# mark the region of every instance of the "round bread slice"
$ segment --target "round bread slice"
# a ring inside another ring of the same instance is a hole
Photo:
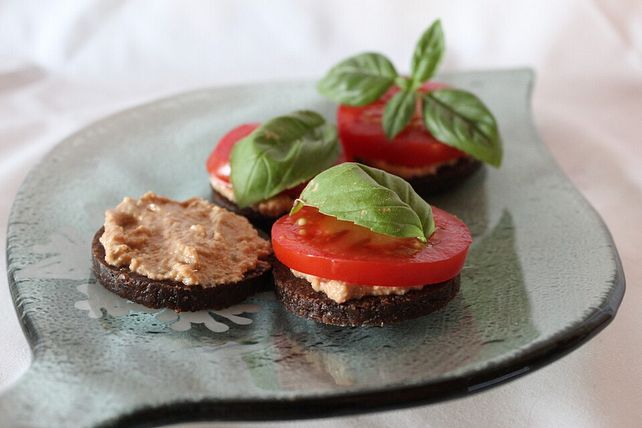
[[[255,293],[271,288],[272,280],[270,273],[271,267],[271,260],[266,259],[260,260],[256,268],[246,273],[241,281],[210,286],[194,285],[186,285],[181,282],[169,280],[154,280],[132,271],[126,267],[116,267],[108,264],[105,260],[105,249],[99,240],[105,230],[103,226],[94,236],[92,243],[92,255],[93,269],[97,279],[105,288],[124,298],[151,308],[169,308],[179,311],[196,311],[208,309],[222,309],[241,302]]]
[[[235,203],[231,201],[214,189],[212,187],[212,201],[214,204],[224,208],[234,213],[242,216],[246,218],[256,227],[268,233],[269,233],[273,224],[282,214],[276,217],[267,216],[249,207],[241,208]]]
[[[451,165],[443,165],[438,168],[436,173],[404,179],[409,183],[417,193],[424,198],[447,191],[459,185],[480,168],[482,164],[480,161],[468,156],[459,158],[457,162]],[[367,161],[358,161],[368,165]]]
[[[273,267],[274,282],[276,296],[283,304],[287,310],[301,317],[308,318],[321,323],[340,326],[382,326],[415,318],[428,314],[443,307],[456,296],[459,290],[460,282],[460,275],[448,281],[437,284],[432,284],[421,289],[410,291],[403,295],[369,296],[345,302],[340,304],[328,298],[324,293],[315,291],[307,280],[294,276],[288,267],[275,260]]]

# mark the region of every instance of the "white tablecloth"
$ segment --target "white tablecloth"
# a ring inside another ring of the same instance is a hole
[[[593,340],[560,361],[526,377],[481,394],[441,404],[347,418],[289,423],[285,426],[489,426],[642,427],[642,251],[642,85],[642,2],[635,0],[482,2],[436,1],[276,1],[264,2],[150,1],[24,2],[0,1],[0,242],[5,243],[6,223],[13,197],[27,172],[64,136],[100,117],[147,100],[197,87],[290,78],[318,78],[329,66],[345,56],[364,50],[379,50],[390,56],[401,70],[406,70],[415,39],[434,17],[442,17],[447,39],[447,55],[442,70],[532,66],[538,75],[534,96],[534,113],[541,136],[565,172],[604,218],[620,251],[628,284],[627,294],[616,320]],[[13,309],[4,274],[0,276],[0,390],[10,386],[26,369],[31,358]],[[0,269],[4,273],[5,257],[2,243]]]

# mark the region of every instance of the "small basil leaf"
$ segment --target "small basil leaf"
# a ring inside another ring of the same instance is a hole
[[[391,140],[404,129],[410,121],[416,109],[416,92],[412,91],[398,91],[386,104],[383,116],[383,127],[387,137]]]
[[[397,73],[392,63],[383,55],[376,53],[365,53],[348,58],[332,68],[317,85],[318,91],[324,96],[338,103],[359,106],[368,104],[373,102],[383,95],[394,83]]]
[[[444,52],[444,37],[440,20],[436,20],[424,33],[419,40],[414,51],[411,66],[411,75],[414,81],[418,83],[423,83],[433,76],[440,62]]]
[[[276,195],[307,180],[335,163],[339,153],[339,148],[336,130],[334,126],[326,123],[323,117],[313,111],[300,111],[272,119],[261,126],[248,136],[234,145],[230,159],[231,171],[231,181],[236,203],[240,207],[245,207]]]
[[[479,98],[468,92],[456,89],[442,89],[426,93],[423,97],[423,117],[425,125],[435,138],[446,144],[454,147],[478,159],[496,167],[500,166],[502,158],[502,147],[496,120],[492,114]]]
[[[434,231],[435,226],[431,207],[418,195],[407,182],[396,176],[377,169],[356,163],[347,162],[333,167],[319,174],[310,181],[295,204],[291,213],[298,211],[304,205],[316,207],[321,213],[365,227],[377,233],[398,237],[413,237],[425,242]]]

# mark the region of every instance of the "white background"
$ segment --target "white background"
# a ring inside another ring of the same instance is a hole
[[[5,389],[25,371],[31,358],[13,309],[6,282],[4,247],[7,216],[14,196],[26,173],[63,137],[96,119],[129,106],[158,97],[198,87],[291,78],[317,79],[328,67],[344,57],[365,50],[378,50],[389,56],[405,72],[415,40],[433,19],[441,16],[446,33],[447,53],[442,70],[462,70],[530,66],[538,73],[534,96],[534,114],[541,136],[565,172],[605,219],[620,251],[627,279],[627,295],[616,320],[594,340],[560,361],[515,382],[469,398],[407,410],[301,423],[306,426],[491,426],[642,427],[642,136],[642,0],[554,1],[228,1],[51,1],[0,1],[0,246],[0,390]]]

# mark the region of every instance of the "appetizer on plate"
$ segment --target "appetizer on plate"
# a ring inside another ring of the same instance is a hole
[[[345,326],[382,325],[422,316],[446,305],[458,292],[460,275],[472,238],[466,225],[456,217],[429,205],[417,195],[406,181],[383,171],[356,163],[347,162],[328,169],[311,180],[302,192],[291,212],[274,223],[272,230],[272,243],[276,259],[273,271],[277,297],[290,312],[322,323]]]
[[[421,37],[413,54],[410,76],[400,76],[394,66],[385,56],[377,53],[363,53],[346,59],[332,68],[318,84],[318,89],[321,94],[340,104],[337,114],[338,133],[347,159],[361,162],[387,171],[406,179],[420,195],[428,195],[445,190],[459,183],[478,169],[482,161],[499,168],[502,158],[502,148],[497,124],[492,114],[479,98],[469,92],[429,81],[436,71],[444,51],[444,39],[440,21],[435,21]]]
[[[96,277],[105,288],[125,298],[152,308],[169,308],[179,311],[193,311],[228,307],[263,289],[270,281],[272,251],[269,241],[260,235],[245,218],[199,198],[193,198],[179,202],[148,192],[139,199],[125,198],[116,208],[106,211],[104,226],[95,234],[92,245],[93,266]]]
[[[213,191],[213,199],[214,203],[246,217],[258,227],[268,230],[276,219],[289,211],[306,182],[321,171],[335,164],[339,159],[340,151],[335,126],[326,123],[323,117],[313,111],[298,111],[291,114],[274,118],[262,125],[256,124],[245,124],[234,129],[224,136],[208,158],[206,165]]]

